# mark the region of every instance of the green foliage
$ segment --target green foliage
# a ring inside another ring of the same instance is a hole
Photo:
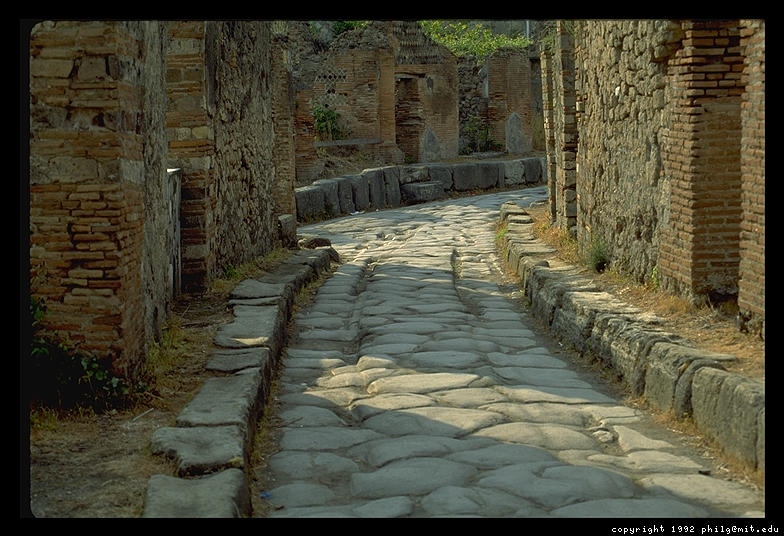
[[[500,145],[492,140],[490,136],[490,126],[487,121],[473,115],[466,121],[462,127],[463,134],[467,141],[467,145],[463,148],[463,152],[467,154],[474,152],[483,152],[500,149]]]
[[[608,267],[610,260],[610,252],[609,247],[604,240],[597,238],[592,238],[586,257],[586,261],[589,267],[596,272],[599,273],[603,272]]]
[[[333,22],[333,34],[336,36],[347,31],[361,28],[367,25],[369,21],[347,20],[341,20]]]
[[[474,23],[470,24],[461,20],[423,20],[418,22],[427,36],[433,40],[443,45],[458,57],[473,57],[478,61],[482,61],[501,48],[524,49],[532,43],[524,36],[511,37],[501,34],[496,34],[480,23]]]
[[[326,141],[342,139],[344,135],[338,124],[339,114],[333,110],[325,106],[319,104],[315,104],[312,109],[312,113],[314,120],[314,127],[316,131],[317,139]]]
[[[89,407],[97,410],[119,406],[125,403],[130,392],[129,386],[125,380],[114,375],[108,360],[81,355],[70,348],[67,342],[57,341],[42,329],[42,321],[46,311],[43,303],[31,297],[30,306],[30,317],[33,334],[30,347],[29,378],[31,401],[36,404],[63,409],[79,407]]]
[[[660,277],[659,273],[658,266],[654,266],[654,267],[648,279],[646,286],[651,290],[658,290],[660,286]]]

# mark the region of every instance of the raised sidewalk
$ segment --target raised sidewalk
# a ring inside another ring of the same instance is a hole
[[[530,302],[532,314],[549,327],[551,334],[582,355],[589,354],[599,359],[616,374],[632,396],[642,396],[655,409],[671,413],[680,419],[690,416],[699,430],[720,445],[724,451],[754,469],[765,472],[765,387],[763,383],[726,371],[722,365],[737,358],[698,349],[682,337],[662,330],[656,317],[645,313],[598,289],[574,267],[557,260],[554,250],[533,238],[533,221],[524,209],[515,203],[506,203],[500,209],[499,220],[508,228],[502,239],[503,261],[520,279],[524,294]]]

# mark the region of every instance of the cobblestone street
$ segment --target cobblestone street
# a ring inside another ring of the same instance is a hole
[[[495,249],[495,225],[501,204],[513,199],[522,205],[547,199],[546,187],[525,189],[354,215],[299,228],[299,235],[328,238],[341,257],[341,266],[320,288],[312,304],[294,316],[295,333],[284,352],[278,397],[280,436],[262,476],[271,485],[263,494],[269,517],[434,517],[438,516],[631,517],[760,517],[765,514],[761,493],[711,475],[710,460],[703,459],[664,427],[656,426],[644,412],[624,405],[611,389],[575,365],[554,340],[538,332],[523,303],[503,275]]]

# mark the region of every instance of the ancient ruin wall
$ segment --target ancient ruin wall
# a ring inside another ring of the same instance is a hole
[[[170,256],[167,250],[173,226],[168,217],[168,181],[164,158],[166,143],[163,127],[165,27],[156,22],[60,22],[43,22],[34,27],[30,36],[30,239],[31,295],[44,301],[48,313],[44,320],[46,328],[85,354],[111,359],[116,373],[133,376],[142,362],[145,342],[159,328],[171,289],[167,289]]]
[[[491,138],[500,144],[501,148],[510,154],[524,154],[530,152],[533,146],[531,120],[531,66],[527,52],[503,49],[490,56],[487,61],[488,93],[488,106],[487,115],[490,128]]]
[[[605,247],[613,265],[642,281],[653,273],[658,261],[658,248],[662,222],[668,221],[669,189],[666,178],[662,176],[661,135],[671,112],[667,105],[666,92],[667,79],[666,64],[671,42],[679,40],[679,26],[673,23],[651,20],[629,21],[591,21],[580,28],[577,38],[576,62],[577,120],[579,135],[577,151],[577,237],[580,250],[586,252],[592,247]]]
[[[543,69],[547,69],[547,80],[543,82],[543,98],[547,103],[544,108],[545,118],[545,135],[547,147],[548,177],[551,213],[554,223],[559,227],[576,235],[577,217],[576,178],[576,159],[577,141],[574,51],[574,38],[568,27],[561,21],[557,21],[555,39],[552,50],[543,51],[541,63]]]
[[[274,133],[274,149],[273,154],[275,170],[275,180],[273,184],[273,195],[276,215],[287,214],[296,214],[294,191],[296,180],[296,167],[295,162],[293,110],[294,98],[292,82],[286,59],[288,53],[284,44],[279,37],[275,37],[272,44],[271,55],[271,75],[270,79],[272,98],[272,114]]]
[[[275,178],[275,170],[272,157],[274,142],[271,104],[270,75],[271,71],[270,52],[271,37],[268,22],[231,22],[207,23],[206,65],[215,72],[215,87],[210,103],[213,115],[215,144],[214,166],[215,170],[215,213],[216,245],[210,253],[216,256],[216,265],[220,271],[230,265],[236,265],[268,252],[272,248],[277,231],[272,188]]]
[[[738,305],[745,328],[760,333],[764,338],[765,298],[765,70],[765,24],[763,20],[741,21],[741,43],[745,56],[745,90],[741,107],[742,133],[741,161],[742,177],[742,212],[740,242],[740,257],[738,291]]]
[[[670,181],[670,218],[661,238],[659,267],[664,288],[696,300],[737,295],[741,206],[741,130],[740,107],[743,90],[742,74],[744,62],[740,47],[738,21],[682,21],[683,34],[682,45],[668,62],[668,74],[674,108],[663,142],[663,168]]]

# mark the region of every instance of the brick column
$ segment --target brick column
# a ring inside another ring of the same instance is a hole
[[[212,167],[212,157],[215,153],[213,124],[208,108],[211,76],[206,70],[205,52],[206,24],[202,21],[177,21],[169,24],[169,50],[167,56],[167,88],[168,92],[167,131],[169,142],[169,166],[182,169],[181,203],[182,281],[183,290],[188,292],[203,289],[214,268],[214,257],[209,253],[214,250],[215,234],[213,213],[214,193],[214,180]]]
[[[741,206],[742,212],[740,242],[740,257],[738,291],[738,304],[743,327],[750,331],[759,332],[764,339],[765,301],[765,25],[764,20],[743,21],[741,29],[741,44],[744,48],[746,85],[741,108],[742,130],[741,173],[742,187]]]
[[[662,157],[664,169],[670,180],[670,221],[662,236],[659,264],[664,288],[696,300],[708,298],[715,300],[737,295],[740,219],[740,143],[741,133],[740,106],[743,84],[741,77],[744,58],[740,55],[738,21],[683,22],[684,38],[681,47],[670,61],[668,73],[675,103],[670,129],[664,136]]]
[[[30,241],[31,295],[44,300],[47,308],[46,327],[84,354],[111,359],[116,373],[131,375],[143,358],[145,334],[142,294],[142,269],[144,226],[144,133],[141,115],[144,91],[143,78],[137,77],[142,46],[125,22],[47,22],[38,24],[30,35]]]

